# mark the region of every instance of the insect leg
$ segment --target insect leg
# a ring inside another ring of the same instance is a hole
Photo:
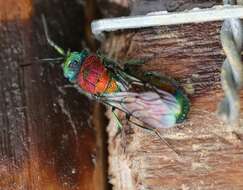
[[[127,121],[130,121],[131,115],[130,114],[126,114],[126,117]]]
[[[141,125],[137,123],[130,120],[128,120],[129,122],[139,127],[147,130],[152,131],[158,136],[163,143],[167,146],[178,156],[180,156],[180,154],[177,150],[176,151],[174,147],[163,138],[158,130],[156,129],[149,128]]]
[[[112,107],[112,114],[115,119],[117,129],[119,130],[117,132],[114,136],[114,140],[119,134],[123,134],[124,133],[123,130],[123,126],[120,120],[115,112],[114,112],[116,108],[114,107]]]
[[[48,44],[54,48],[58,53],[64,56],[66,56],[66,54],[64,50],[59,46],[53,42],[50,38],[48,33],[48,29],[45,17],[43,14],[41,16],[44,28],[45,35],[47,40]]]
[[[115,139],[120,133],[121,135],[121,145],[123,149],[123,152],[127,151],[126,150],[126,143],[127,145],[126,140],[126,133],[125,129],[122,125],[118,117],[114,111],[115,109],[113,106],[112,111],[113,115],[116,120],[118,128],[118,130],[113,139]]]
[[[145,62],[144,60],[140,60],[132,59],[133,60],[129,60],[125,62],[125,66],[129,66],[127,67],[131,66],[135,66],[133,65],[140,66],[142,65],[146,63]]]
[[[146,77],[150,77],[150,80],[153,78],[161,79],[159,80],[169,83],[167,84],[172,84],[176,87],[178,88],[180,86],[178,82],[174,79],[170,77],[156,71],[151,71],[147,72],[143,75]]]
[[[109,68],[115,69],[119,69],[117,68],[122,69],[117,65],[116,61],[113,60],[108,57],[104,54],[99,51],[96,52],[98,53],[96,53],[102,61],[105,66]]]
[[[50,62],[51,61],[52,62],[57,61],[59,62],[65,59],[62,57],[57,57],[55,58],[40,58],[37,60],[42,61],[46,61]]]
[[[112,114],[115,119],[117,128],[119,129],[117,130],[121,130],[123,128],[122,124],[119,119],[115,112],[113,111],[115,111],[115,107],[112,107]]]
[[[139,127],[147,130],[152,131],[158,136],[160,140],[174,152],[175,152],[178,157],[180,154],[177,150],[163,138],[160,133],[157,129],[149,128],[141,125],[135,122],[130,120],[131,114],[130,114],[127,112],[119,108],[117,108],[113,106],[112,106],[113,110],[116,109],[117,109],[125,113],[126,113],[126,121],[131,123]],[[103,101],[103,103],[109,106],[111,106],[111,104],[108,103],[110,102]],[[120,128],[122,129],[121,132],[124,130],[124,127]],[[119,120],[117,116],[116,115],[116,120],[117,118],[119,122]]]
[[[179,152],[176,150],[174,149],[176,148],[172,147],[172,145],[167,142],[169,141],[167,141],[162,137],[160,133],[157,129],[153,129],[153,130],[155,133],[163,142],[164,143],[172,150],[178,155],[176,156],[180,156],[180,152]]]
[[[130,61],[126,61],[124,65],[124,70],[127,74],[132,75],[135,73],[137,73],[140,69],[140,67],[146,62],[142,60],[128,60]]]
[[[138,81],[133,77],[131,76],[123,69],[113,60],[104,55],[99,52],[97,52],[98,55],[102,61],[102,62],[108,70],[112,73],[113,73],[113,77],[119,81],[124,85],[122,86],[127,86],[132,83]],[[142,61],[133,61],[133,65],[138,65],[142,64],[144,62]],[[140,64],[138,64],[139,62]]]

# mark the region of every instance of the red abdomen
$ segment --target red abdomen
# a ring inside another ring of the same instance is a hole
[[[81,67],[80,72],[78,78],[78,83],[81,88],[87,92],[88,92],[92,94],[96,94],[109,93],[117,91],[118,87],[116,83],[110,76],[107,70],[102,63],[99,58],[95,55],[89,55],[84,61]]]

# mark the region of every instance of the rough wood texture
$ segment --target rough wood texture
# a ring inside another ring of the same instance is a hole
[[[162,136],[180,153],[179,157],[167,146],[160,141],[156,135],[135,126],[125,126],[126,138],[119,136],[115,137],[116,130],[113,119],[108,126],[109,140],[109,167],[110,181],[113,185],[115,190],[151,190],[174,189],[243,189],[243,143],[242,145],[243,132],[243,128],[232,130],[219,121],[215,113],[218,103],[222,98],[223,93],[221,89],[220,80],[220,69],[224,56],[220,43],[219,34],[221,23],[214,22],[212,23],[196,24],[142,29],[134,31],[124,31],[120,33],[110,34],[103,46],[104,51],[108,52],[110,56],[120,61],[132,59],[141,59],[146,60],[146,64],[142,67],[145,72],[153,70],[160,72],[173,77],[178,80],[187,92],[191,102],[191,110],[187,120],[185,123],[173,129],[165,130],[161,130]],[[126,139],[126,148],[124,153],[122,144]]]
[[[77,50],[81,48],[81,37],[84,32],[82,28],[84,8],[74,1],[54,1],[22,0],[17,1],[11,0],[0,0],[0,65],[0,183],[0,190],[61,190],[78,189],[86,190],[105,189],[105,175],[103,153],[103,140],[96,141],[103,130],[94,131],[93,123],[97,124],[97,112],[93,104],[65,81],[61,71],[60,66],[39,61],[39,58],[46,58],[59,56],[46,44],[40,14],[44,13],[47,18],[51,36],[63,47]],[[31,66],[22,67],[27,64]]]
[[[202,8],[206,8],[219,4],[221,4],[222,0],[97,0],[98,4],[99,4],[99,8],[104,17],[109,17],[124,16],[129,14],[130,12],[130,15],[143,15],[149,12],[165,10],[169,12],[176,11],[182,11],[186,9],[190,9],[195,7]]]

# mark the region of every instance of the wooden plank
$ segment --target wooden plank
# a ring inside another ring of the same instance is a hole
[[[167,26],[114,33],[109,35],[103,45],[103,49],[112,57],[120,62],[131,59],[139,59],[146,60],[146,64],[142,68],[144,72],[151,71],[157,71],[172,77],[179,81],[187,92],[191,103],[191,110],[187,120],[181,125],[173,129],[161,130],[162,136],[181,154],[179,157],[167,146],[160,141],[156,135],[132,125],[125,125],[125,138],[118,135],[115,139],[116,130],[115,125],[112,119],[108,127],[109,139],[109,168],[110,180],[116,190],[134,189],[147,189],[151,190],[166,189],[243,189],[243,184],[242,180],[243,174],[243,143],[242,145],[243,131],[242,127],[233,131],[218,119],[215,113],[217,106],[223,95],[220,83],[220,68],[225,57],[220,42],[219,35],[221,24],[219,21],[205,24],[189,24],[173,26]],[[122,144],[126,143],[125,153]]]
[[[47,46],[40,17],[41,12],[46,15],[51,35],[62,47],[80,49],[82,41],[81,37],[84,32],[81,28],[83,21],[84,7],[73,1],[43,1],[21,0],[17,1],[9,0],[0,0],[0,61],[1,65],[0,72],[0,190],[13,190],[50,189],[54,190],[75,189],[86,190],[105,189],[105,176],[103,146],[104,142],[101,137],[99,141],[95,139],[102,136],[102,124],[98,124],[97,110],[92,103],[64,80],[60,66],[39,61],[40,58],[57,57],[56,53]],[[93,122],[99,129],[98,135],[94,130]],[[27,64],[31,66],[23,66]]]

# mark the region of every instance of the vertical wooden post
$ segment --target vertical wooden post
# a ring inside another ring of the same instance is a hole
[[[27,190],[50,189],[54,190],[69,189],[95,190],[105,189],[103,157],[103,142],[99,140],[100,145],[96,145],[96,135],[93,125],[95,118],[91,118],[95,110],[93,104],[68,83],[63,77],[60,65],[41,61],[39,59],[59,56],[46,44],[40,14],[45,13],[53,40],[65,48],[81,49],[83,13],[83,7],[74,1],[43,1],[21,0],[17,1],[11,0],[0,0],[0,125],[0,189],[9,190]]]
[[[142,68],[144,72],[151,71],[156,71],[165,74],[174,78],[184,87],[189,97],[191,104],[191,110],[187,120],[181,125],[172,129],[161,130],[162,137],[169,142],[180,154],[178,157],[169,147],[162,143],[156,135],[132,125],[124,127],[129,129],[126,133],[126,148],[124,153],[122,145],[122,136],[115,137],[116,130],[114,122],[112,119],[108,128],[109,138],[109,172],[111,177],[110,181],[116,190],[122,190],[149,189],[153,190],[164,189],[241,189],[243,186],[242,177],[243,179],[243,156],[242,152],[243,148],[242,140],[243,136],[243,128],[237,129],[233,132],[217,118],[215,113],[218,103],[222,98],[223,93],[221,88],[220,79],[220,69],[225,56],[220,43],[219,34],[221,26],[221,22],[213,22],[209,23],[203,23],[161,27],[124,31],[109,35],[103,45],[103,49],[112,57],[120,61],[132,59],[141,59],[147,61]],[[184,10],[188,8],[198,7],[207,1],[198,1],[194,4],[188,1],[176,1],[169,1],[178,5],[177,10]],[[213,5],[219,3],[218,1],[211,1]],[[138,3],[141,1],[134,1]]]

